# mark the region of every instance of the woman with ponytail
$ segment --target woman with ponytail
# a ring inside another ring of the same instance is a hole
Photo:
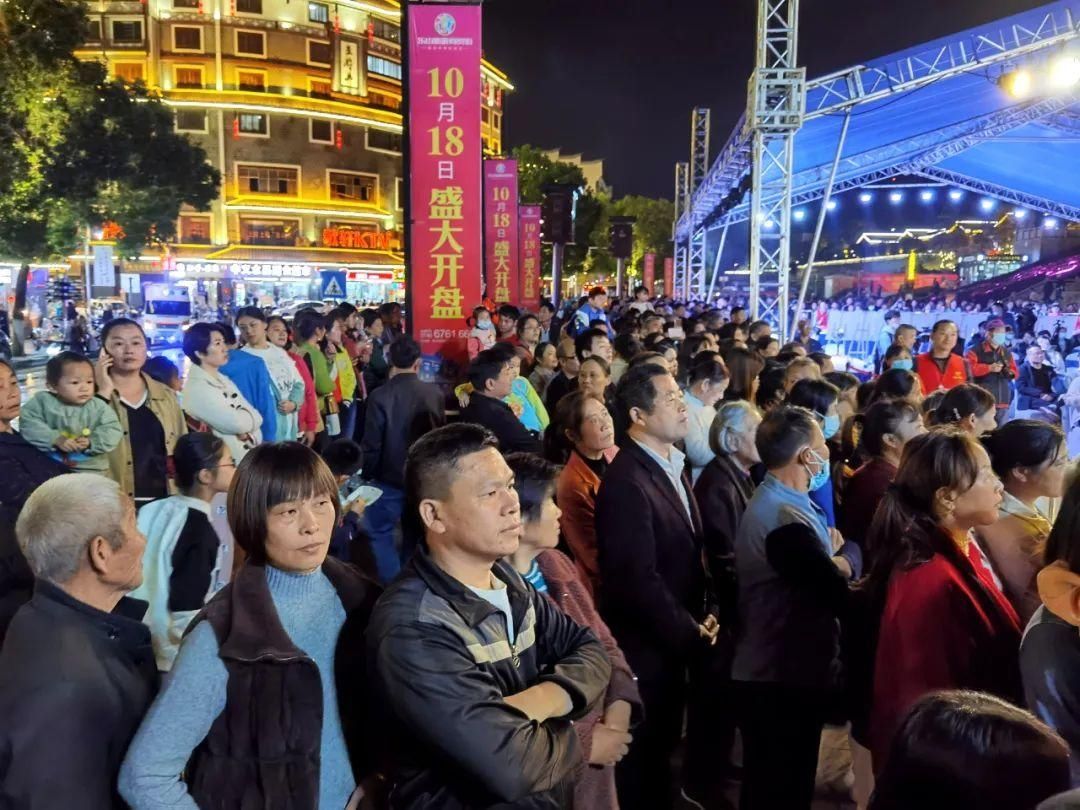
[[[997,410],[994,396],[981,387],[971,384],[961,384],[946,392],[936,410],[934,425],[955,425],[967,433],[977,438],[997,428],[996,416]]]
[[[999,588],[985,558],[972,538],[972,528],[995,521],[1003,487],[992,468],[988,454],[971,435],[956,429],[940,429],[912,439],[905,448],[896,479],[879,506],[868,536],[873,562],[866,584],[870,607],[880,618],[873,677],[873,695],[869,733],[876,770],[883,766],[889,742],[902,717],[924,694],[941,689],[968,689],[987,692],[1017,703],[1020,693],[1017,653],[1020,639],[1019,617]]]

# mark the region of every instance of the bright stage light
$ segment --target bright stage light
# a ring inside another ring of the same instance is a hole
[[[1058,222],[1055,218],[1051,217],[1045,218],[1043,223],[1044,227],[1048,230],[1053,230],[1057,228]]]
[[[765,220],[764,224],[764,228],[770,230],[776,226],[776,222],[770,218]]]
[[[839,204],[834,200],[830,200],[826,206],[826,210],[831,212],[836,210]]]
[[[1034,87],[1034,81],[1030,72],[1026,70],[1018,70],[1004,77],[1003,81],[1003,85],[1010,96],[1020,99],[1026,98],[1031,95]]]
[[[985,198],[980,201],[980,206],[982,210],[988,212],[992,210],[996,207],[996,201],[989,198]]]
[[[869,192],[864,192],[859,195],[859,201],[864,204],[869,204],[873,199],[873,194]]]
[[[801,222],[805,219],[806,215],[806,211],[803,209],[796,209],[792,211],[792,216],[795,221]]]
[[[949,192],[949,199],[954,202],[956,202],[962,199],[965,193],[961,190],[955,189]]]
[[[931,190],[924,190],[920,192],[920,200],[927,203],[933,201],[935,197],[935,193]]]
[[[1016,209],[1014,212],[1014,218],[1017,220],[1021,220],[1025,219],[1027,215],[1027,211],[1022,209]]]
[[[889,194],[889,201],[893,204],[900,204],[903,200],[904,196],[902,192],[898,191],[894,191]]]
[[[1073,55],[1066,55],[1057,59],[1050,68],[1050,82],[1055,88],[1066,89],[1075,86],[1080,80],[1080,57]]]

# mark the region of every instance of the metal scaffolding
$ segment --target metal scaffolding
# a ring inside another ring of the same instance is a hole
[[[674,246],[674,277],[671,291],[665,288],[664,295],[674,298],[675,290],[685,289],[688,260],[688,242],[684,239],[680,241],[677,231],[673,234]],[[682,213],[686,211],[689,204],[688,184],[689,180],[689,164],[685,162],[680,162],[675,164],[675,190],[674,194],[675,222],[677,224]]]
[[[768,319],[777,324],[781,343],[787,340],[788,290],[790,254],[791,198],[794,163],[794,136],[802,124],[805,105],[805,71],[797,67],[798,0],[759,0],[755,70],[751,79],[746,121],[751,140],[751,159],[750,278],[750,305],[753,319]]]
[[[693,110],[691,124],[689,196],[695,194],[701,186],[708,172],[710,125],[710,109],[702,107],[698,107]],[[692,220],[689,241],[686,283],[682,290],[684,298],[704,294],[706,286],[706,245],[707,233],[702,223]]]

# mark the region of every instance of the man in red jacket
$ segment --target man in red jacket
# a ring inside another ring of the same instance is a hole
[[[1004,320],[994,319],[986,324],[986,339],[980,344],[968,351],[965,356],[975,383],[989,392],[995,397],[997,410],[996,417],[998,426],[1004,423],[1012,397],[1012,381],[1018,377],[1018,370],[1014,357],[1006,346],[1006,332]]]
[[[916,370],[921,380],[924,395],[929,395],[937,391],[946,391],[958,385],[970,382],[970,373],[963,357],[953,353],[958,337],[958,331],[955,323],[948,320],[941,320],[934,324],[931,336],[931,351],[916,358]]]

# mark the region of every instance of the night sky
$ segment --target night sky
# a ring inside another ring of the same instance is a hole
[[[712,155],[720,148],[745,106],[747,82],[752,68],[756,6],[755,0],[485,0],[485,55],[509,74],[518,91],[507,96],[504,124],[504,148],[526,143],[605,159],[605,179],[614,186],[616,195],[633,194],[672,197],[674,162],[688,159],[691,107],[701,104],[712,108]],[[875,0],[812,0],[801,4],[800,59],[811,78],[1045,4],[1039,0],[906,0],[900,4]]]

